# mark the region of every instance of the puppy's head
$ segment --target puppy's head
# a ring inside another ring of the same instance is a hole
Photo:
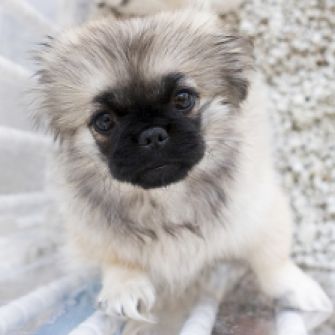
[[[251,67],[251,45],[247,38],[225,35],[220,22],[214,15],[188,12],[162,14],[151,17],[121,21],[108,20],[98,21],[64,34],[51,42],[49,47],[40,55],[39,87],[43,103],[42,113],[47,119],[50,129],[61,138],[69,153],[67,160],[78,160],[77,169],[91,169],[93,174],[108,170],[110,176],[115,180],[130,183],[146,189],[165,186],[184,179],[203,158],[207,149],[222,145],[228,116],[238,113],[239,104],[246,98],[248,87],[247,74]]]

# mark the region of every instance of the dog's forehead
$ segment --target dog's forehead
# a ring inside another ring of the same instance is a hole
[[[133,36],[122,36],[118,39],[113,35],[106,36],[104,31],[102,36],[84,36],[79,49],[73,52],[74,61],[65,64],[69,69],[65,75],[60,77],[61,82],[69,78],[70,83],[69,87],[78,92],[79,97],[86,96],[86,101],[94,102],[101,96],[107,96],[104,92],[114,93],[108,95],[108,100],[112,98],[117,101],[122,99],[122,103],[129,103],[135,99],[140,99],[144,96],[148,99],[164,98],[164,94],[171,91],[178,83],[196,88],[194,79],[196,72],[191,68],[193,63],[197,70],[201,68],[201,63],[196,59],[196,55],[191,56],[190,47],[180,46],[178,51],[178,42],[175,48],[169,47],[154,34],[145,31]],[[72,65],[76,67],[71,70]]]
[[[206,36],[207,29],[200,27],[195,28],[189,21],[182,23],[161,22],[157,19],[149,21],[133,20],[128,22],[94,25],[90,26],[87,31],[81,31],[80,44],[75,53],[79,48],[82,53],[79,57],[83,66],[87,68],[86,72],[92,76],[91,80],[85,83],[95,82],[95,78],[99,78],[102,83],[108,82],[109,86],[126,86],[127,83],[136,81],[136,78],[140,78],[142,83],[156,80],[169,73],[181,72],[190,74],[200,67],[206,57],[206,51],[208,47],[208,40]],[[92,78],[95,71],[96,77]]]

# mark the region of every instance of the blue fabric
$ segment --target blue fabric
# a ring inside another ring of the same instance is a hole
[[[64,302],[64,308],[58,316],[51,319],[37,330],[33,335],[66,335],[75,328],[82,322],[90,316],[95,310],[94,306],[95,302],[95,298],[98,290],[98,285],[92,285],[84,291],[80,292],[69,300]]]

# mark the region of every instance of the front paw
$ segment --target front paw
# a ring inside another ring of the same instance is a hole
[[[279,301],[282,305],[308,312],[333,312],[333,304],[319,284],[314,280],[307,275],[302,272],[299,276],[300,280],[293,283],[291,287],[288,287],[287,291],[282,297]]]
[[[276,293],[275,295],[278,299],[279,304],[285,307],[293,308],[308,312],[332,312],[333,308],[333,304],[319,284],[300,269],[292,263],[283,269],[274,281],[273,287],[276,287]]]
[[[111,277],[104,281],[104,284],[98,298],[98,306],[108,315],[125,319],[131,319],[133,320],[154,323],[155,321],[154,317],[150,314],[152,308],[155,302],[155,290],[149,279],[144,275],[140,274],[134,275],[132,273],[131,278],[128,278],[121,282],[116,278]]]

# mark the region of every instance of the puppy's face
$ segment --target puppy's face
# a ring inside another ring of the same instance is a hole
[[[219,138],[229,126],[221,123],[231,114],[238,113],[238,106],[247,94],[247,73],[251,64],[250,44],[246,39],[223,35],[218,19],[211,15],[182,12],[120,22],[111,20],[100,21],[70,32],[51,42],[50,47],[41,55],[40,86],[44,107],[50,127],[59,135],[72,154],[67,159],[78,161],[77,168],[89,170],[96,175],[107,169],[113,179],[139,186],[145,189],[165,186],[184,179],[204,157],[206,150],[220,144]]]
[[[128,83],[107,89],[95,97],[94,102],[96,109],[89,122],[89,126],[99,148],[114,178],[146,188],[150,188],[164,186],[184,178],[192,167],[202,159],[205,147],[200,127],[201,123],[199,114],[194,112],[198,104],[198,92],[187,80],[183,74],[170,72],[151,79],[144,79],[136,75]]]

